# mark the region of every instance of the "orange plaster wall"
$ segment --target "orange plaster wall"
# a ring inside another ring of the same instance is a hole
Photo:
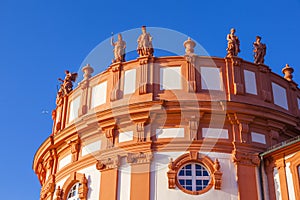
[[[118,170],[116,169],[108,169],[110,170],[105,170],[101,172],[101,176],[100,193],[100,200],[115,200],[117,199],[117,195],[118,177]]]
[[[258,196],[259,196],[257,189],[256,170],[257,169],[253,166],[243,165],[239,165],[238,168],[238,179],[239,195],[239,199],[242,200],[258,200]]]
[[[150,164],[146,163],[148,164],[144,164],[132,165],[131,171],[132,169],[131,176],[131,192],[130,190],[131,196],[130,200],[149,200],[150,198]]]

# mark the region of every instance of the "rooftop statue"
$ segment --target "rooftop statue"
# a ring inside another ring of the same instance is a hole
[[[230,31],[230,32],[227,36],[228,45],[226,51],[227,49],[227,57],[237,56],[240,51],[240,42],[238,38],[235,34],[235,30],[233,27]]]
[[[264,58],[266,54],[266,45],[262,43],[261,42],[261,38],[260,36],[256,36],[256,40],[253,44],[254,48],[253,53],[254,51],[254,63],[257,64],[264,64]]]
[[[58,80],[62,82],[63,83],[59,86],[61,86],[58,92],[58,97],[61,97],[70,93],[73,89],[73,82],[75,82],[78,75],[77,73],[70,73],[67,69],[65,72],[66,76],[65,76],[64,80],[60,78]]]
[[[137,51],[140,56],[153,56],[154,48],[153,50],[152,42],[152,38],[150,34],[146,32],[146,26],[142,26],[142,33],[139,37],[137,41],[138,43]]]
[[[113,35],[111,38],[111,45],[114,46],[113,53],[114,51],[114,58],[113,63],[116,62],[124,62],[125,60],[125,54],[126,42],[122,39],[122,35],[120,34],[118,34],[118,39],[115,43],[114,40]]]

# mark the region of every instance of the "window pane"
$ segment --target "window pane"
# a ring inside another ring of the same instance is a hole
[[[186,185],[192,185],[192,180],[186,180]]]
[[[192,171],[191,170],[187,170],[186,173],[187,176],[191,176],[192,175]]]
[[[215,67],[200,67],[201,79],[201,85],[202,89],[213,90],[222,90],[223,86],[222,87],[221,82],[220,69]]]
[[[134,93],[136,88],[136,69],[133,69],[125,71],[124,86],[124,95]]]
[[[244,73],[245,85],[246,93],[254,94],[257,95],[256,82],[256,80],[255,73],[251,71],[245,70],[244,69]]]
[[[186,189],[192,191],[192,187],[191,186],[187,186],[189,187],[186,187]]]
[[[97,85],[92,88],[92,95],[91,108],[93,108],[103,104],[106,103],[106,95],[107,87],[107,83],[106,81]]]
[[[179,171],[177,176],[179,184],[186,189],[192,191],[196,191],[203,190],[208,185],[210,180],[210,176],[208,171],[205,167],[200,164],[194,163],[190,164],[188,164],[182,167]]]
[[[283,87],[273,82],[272,85],[273,94],[274,102],[275,104],[286,109],[287,110],[288,110],[288,106],[286,93],[286,89]]]
[[[77,118],[78,117],[78,113],[80,104],[80,96],[76,97],[75,99],[71,100],[70,104],[69,117],[69,122],[70,122]]]
[[[160,68],[160,89],[163,90],[181,89],[181,67],[163,67],[165,68]]]

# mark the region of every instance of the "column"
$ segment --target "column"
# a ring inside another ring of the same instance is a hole
[[[285,162],[284,158],[280,158],[275,161],[275,166],[277,167],[279,175],[280,183],[280,187],[281,195],[282,199],[288,200],[289,198],[288,193],[288,189],[286,177],[285,166]]]
[[[275,189],[274,178],[274,161],[272,158],[268,158],[266,159],[265,160],[265,171],[267,176],[268,186],[269,199],[276,199]]]
[[[100,192],[100,200],[116,200],[117,198],[118,184],[118,169],[120,160],[119,156],[114,156],[116,157],[106,158],[98,161],[96,165],[96,167],[100,172],[101,170]]]
[[[233,152],[233,160],[236,166],[237,173],[238,191],[239,191],[238,196],[239,200],[249,199],[254,200],[258,200],[259,194],[257,182],[256,177],[256,171],[260,161],[258,154],[254,154],[246,152],[243,152],[239,150],[235,149]]]
[[[130,199],[133,200],[149,200],[150,198],[150,189],[151,185],[150,184],[151,168],[150,164],[153,156],[151,152],[146,152],[148,153],[129,153],[127,158],[127,162],[131,164],[131,180],[130,195]]]

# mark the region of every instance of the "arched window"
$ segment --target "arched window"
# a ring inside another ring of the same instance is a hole
[[[79,188],[81,185],[82,184],[78,182],[73,185],[68,193],[67,198],[67,200],[80,200],[79,195]]]
[[[62,196],[62,199],[65,200],[87,200],[88,188],[88,180],[84,174],[73,172],[68,179],[67,179],[62,188],[63,193],[59,193],[59,196]]]

